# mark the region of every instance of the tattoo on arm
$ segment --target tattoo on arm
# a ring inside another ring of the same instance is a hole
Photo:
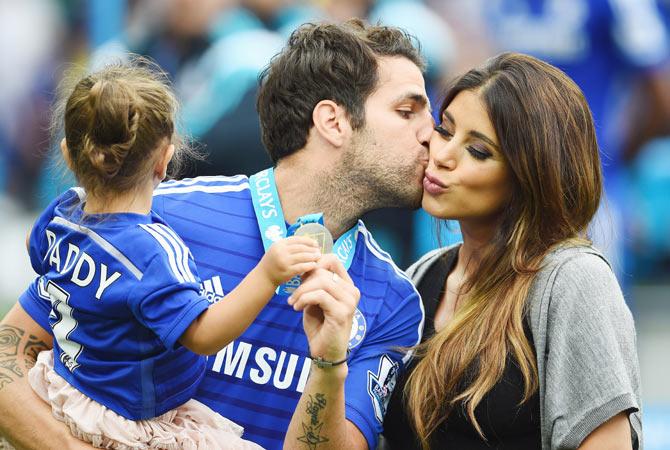
[[[11,357],[16,357],[21,339],[25,331],[15,327],[7,325],[0,325],[0,359],[5,359]]]
[[[23,373],[17,365],[16,361],[19,347],[24,331],[18,328],[6,325],[0,325],[0,390],[17,379],[23,377]]]
[[[44,342],[35,336],[30,335],[28,341],[25,346],[23,351],[25,364],[26,368],[30,369],[34,366],[37,359],[38,354],[43,351],[51,349],[45,342]]]
[[[0,390],[20,378],[24,377],[24,370],[19,366],[19,361],[22,357],[26,369],[30,368],[34,365],[38,353],[43,350],[48,350],[50,347],[36,336],[28,335],[26,344],[22,346],[22,340],[24,339],[25,331],[19,328],[8,325],[0,325]]]
[[[330,441],[327,437],[321,435],[321,430],[324,424],[318,417],[319,413],[326,407],[326,399],[324,394],[318,393],[315,396],[309,395],[306,411],[309,415],[310,419],[307,423],[303,422],[302,425],[304,435],[298,438],[298,441],[305,443],[310,450],[315,450],[318,444]]]

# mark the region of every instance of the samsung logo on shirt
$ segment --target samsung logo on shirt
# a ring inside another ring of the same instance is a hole
[[[215,372],[220,373],[240,379],[247,379],[258,385],[272,385],[278,389],[284,390],[289,389],[301,393],[304,389],[310,370],[311,360],[303,356],[273,349],[269,347],[255,347],[251,344],[241,341],[234,341],[217,353],[211,370]]]

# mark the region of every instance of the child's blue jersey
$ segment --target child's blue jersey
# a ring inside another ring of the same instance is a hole
[[[175,233],[154,213],[146,215],[128,213],[82,216],[80,190],[71,189],[54,201],[36,222],[29,240],[29,250],[32,266],[39,276],[20,298],[21,306],[42,326],[54,334],[55,370],[75,388],[124,417],[135,420],[155,417],[186,402],[193,397],[204,374],[206,358],[194,354],[178,344],[181,334],[210,305],[199,293],[199,279],[189,250]]]
[[[208,358],[206,373],[195,398],[245,428],[243,437],[270,449],[282,448],[284,437],[309,373],[308,343],[302,327],[302,312],[296,312],[287,304],[285,296],[275,296],[243,334],[219,353]],[[379,248],[363,224],[359,222],[355,252],[349,273],[362,295],[353,321],[349,345],[351,350],[345,389],[346,417],[362,431],[372,449],[376,448],[383,417],[398,372],[408,357],[398,352],[398,347],[410,347],[420,342],[424,314],[418,293],[409,280],[392,262],[389,256]],[[205,177],[161,184],[155,193],[153,209],[175,230],[192,252],[203,280],[201,294],[211,302],[219,301],[236,286],[256,265],[265,252],[252,203],[247,176],[233,177]],[[189,367],[171,373],[175,383],[185,378]],[[39,322],[40,311],[25,308]]]

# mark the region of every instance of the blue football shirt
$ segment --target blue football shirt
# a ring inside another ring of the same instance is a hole
[[[246,428],[243,436],[269,449],[281,449],[287,428],[307,379],[311,362],[308,356],[308,346],[302,325],[302,313],[294,311],[286,302],[286,296],[273,297],[250,327],[237,339],[217,354],[209,357],[206,374],[195,398]],[[419,342],[423,323],[423,311],[418,293],[407,278],[378,246],[363,223],[359,222],[355,252],[349,273],[362,295],[352,325],[349,346],[351,351],[345,388],[346,416],[362,431],[371,448],[375,449],[389,395],[394,386],[397,373],[407,357],[398,352],[398,347],[411,347]],[[231,177],[204,177],[164,183],[155,192],[154,209],[177,232],[192,251],[203,281],[201,294],[216,302],[233,289],[258,262],[264,253],[263,245],[250,194],[248,179],[244,176]]]
[[[155,417],[186,402],[193,397],[205,370],[205,358],[194,354],[178,344],[178,339],[195,318],[209,306],[208,301],[199,294],[200,282],[189,250],[171,229],[154,213],[146,215],[127,213],[83,216],[81,206],[82,190],[71,189],[52,202],[36,222],[29,240],[31,264],[39,276],[20,298],[21,305],[43,328],[53,331],[55,370],[75,388],[124,417],[135,420]]]
[[[270,449],[281,449],[287,428],[307,380],[311,363],[308,357],[308,345],[302,326],[302,313],[294,311],[283,296],[274,296],[244,334],[218,353],[208,358],[207,369],[195,398],[245,428],[244,437]],[[397,374],[409,356],[399,352],[398,347],[410,347],[420,342],[424,314],[419,295],[409,280],[379,247],[363,224],[359,222],[355,252],[349,273],[362,295],[352,323],[349,346],[351,351],[345,388],[347,418],[362,431],[371,448],[375,448],[390,394],[394,387]],[[202,280],[199,294],[211,302],[221,301],[261,259],[264,250],[250,195],[248,180],[245,176],[231,177],[203,177],[163,183],[155,192],[153,209],[181,238],[192,252]],[[35,300],[36,294],[28,292],[22,300],[25,310],[46,329],[48,312]],[[190,368],[185,365],[172,371],[173,383],[178,385],[186,376]]]

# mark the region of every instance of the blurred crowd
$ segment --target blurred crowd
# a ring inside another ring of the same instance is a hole
[[[0,67],[0,197],[35,212],[72,182],[53,163],[59,159],[50,129],[50,109],[60,77],[67,70],[88,70],[130,52],[150,56],[171,76],[183,106],[181,117],[183,130],[197,142],[207,158],[191,164],[184,176],[250,174],[271,165],[261,145],[255,106],[258,75],[299,24],[310,21],[341,20],[354,16],[406,29],[417,38],[428,61],[427,88],[432,99],[439,99],[443,86],[453,76],[499,52],[510,50],[532,54],[560,67],[577,82],[586,94],[598,128],[607,196],[592,231],[598,245],[611,257],[624,287],[632,279],[670,277],[670,0],[162,0],[0,0],[0,46],[4,60]],[[365,221],[402,268],[437,244],[435,226],[423,213],[387,209],[369,215]],[[458,238],[458,230],[449,227],[441,233],[442,244]]]

